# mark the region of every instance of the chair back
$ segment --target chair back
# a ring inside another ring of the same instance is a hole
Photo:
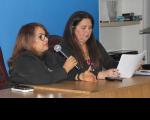
[[[60,42],[64,39],[60,36],[56,35],[50,35],[49,38],[49,44],[48,42],[49,46],[49,50],[52,52],[54,52],[54,47],[56,44],[60,44]]]
[[[4,84],[8,79],[8,75],[6,69],[4,62],[3,55],[1,48],[0,46],[0,85]]]

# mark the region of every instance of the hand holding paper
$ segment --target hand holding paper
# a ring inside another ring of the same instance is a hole
[[[120,73],[120,77],[127,78],[128,78],[132,77],[136,70],[140,62],[144,57],[145,53],[145,51],[139,54],[124,54],[122,55],[117,68],[118,69]]]

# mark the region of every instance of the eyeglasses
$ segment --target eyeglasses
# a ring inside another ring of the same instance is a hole
[[[49,35],[45,34],[40,34],[42,35],[39,35],[40,40],[43,41],[47,40]]]

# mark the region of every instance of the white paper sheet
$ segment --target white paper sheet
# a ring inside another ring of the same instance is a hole
[[[144,57],[145,53],[145,51],[139,54],[124,54],[122,55],[117,68],[118,69],[120,73],[120,77],[127,78],[131,78],[135,72],[140,62]]]

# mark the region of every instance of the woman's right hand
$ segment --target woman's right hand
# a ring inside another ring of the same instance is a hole
[[[103,71],[98,73],[97,79],[105,79],[107,77],[119,77],[120,75],[119,71],[116,69],[108,69],[110,70]]]
[[[77,64],[77,60],[72,56],[71,56],[68,58],[67,59],[64,64],[63,67],[67,73],[74,68]]]
[[[91,71],[91,67],[88,67],[90,68],[86,71],[82,73],[80,73],[79,78],[81,81],[89,81],[93,82],[97,81],[96,78],[96,77]]]

